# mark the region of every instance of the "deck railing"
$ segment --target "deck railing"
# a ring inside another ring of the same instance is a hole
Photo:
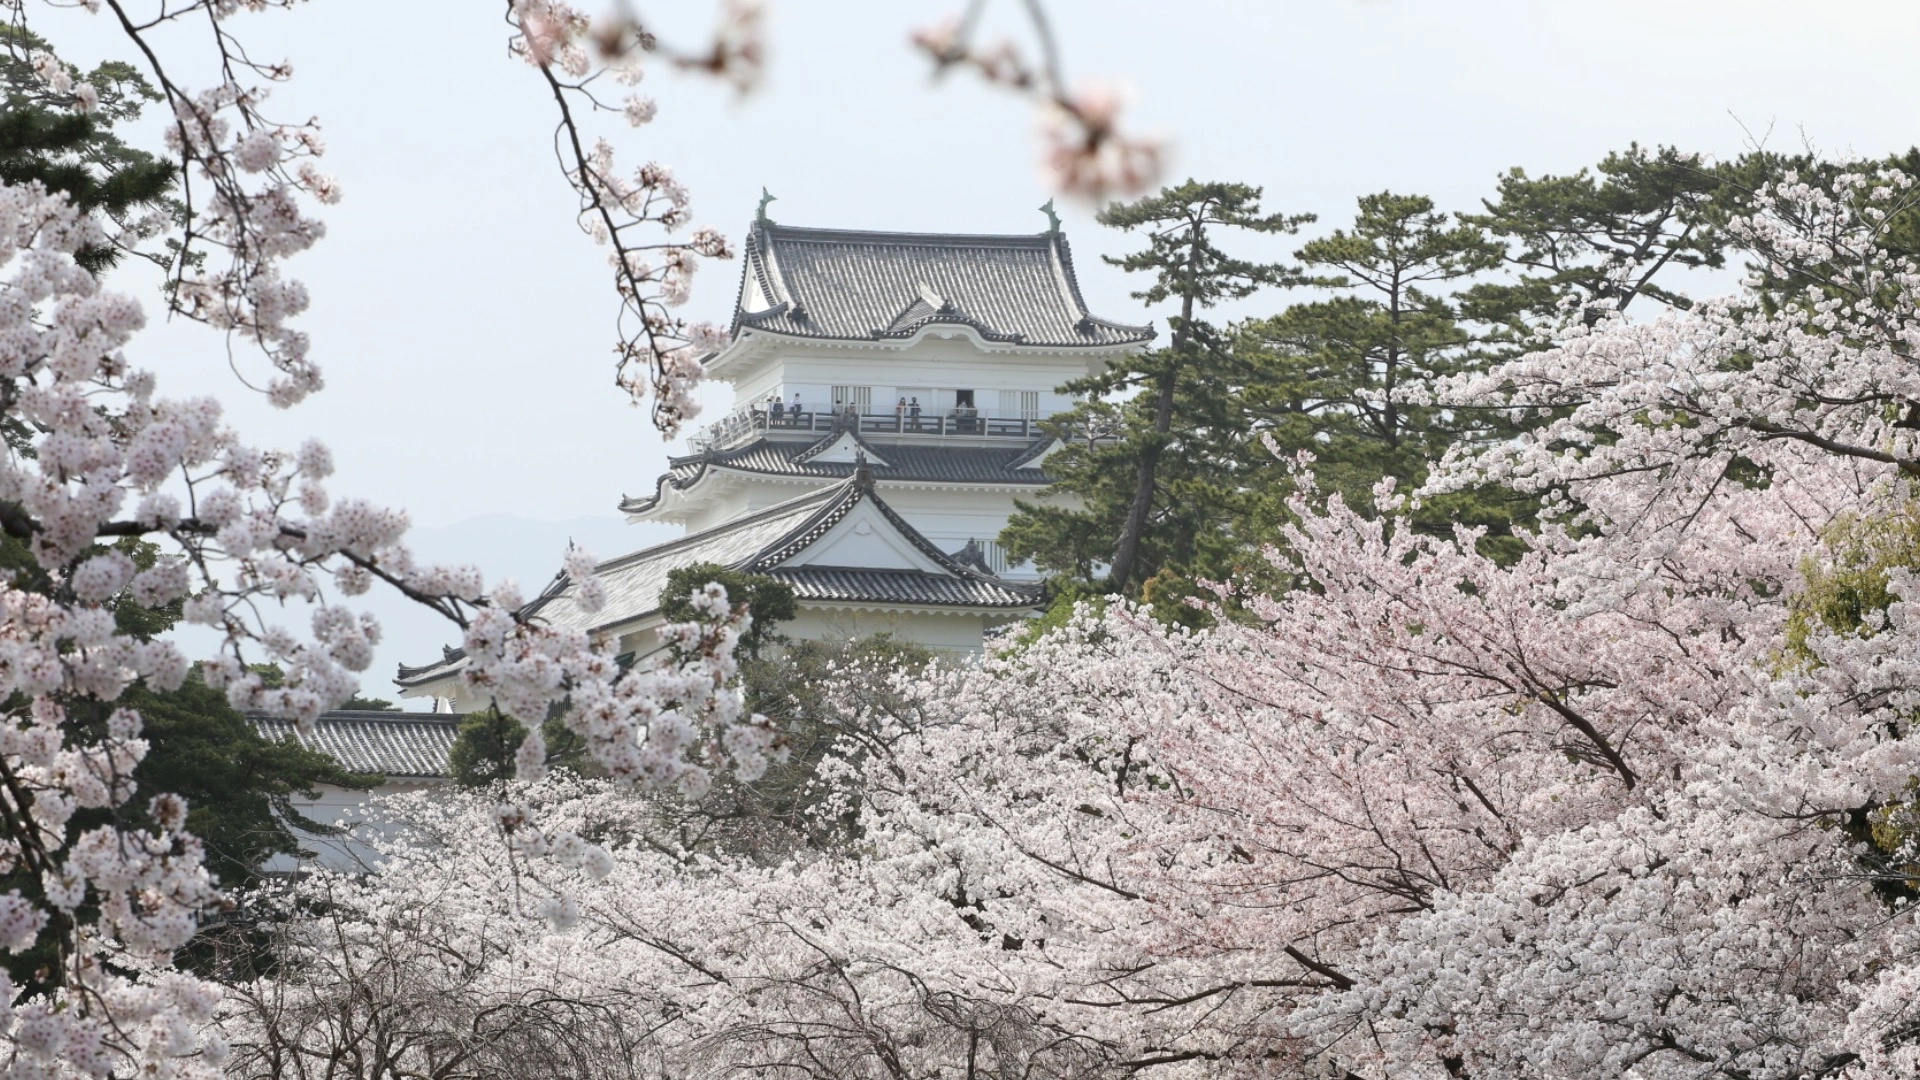
[[[829,433],[843,431],[873,434],[920,436],[967,436],[1029,441],[1040,435],[1040,416],[997,416],[986,410],[955,409],[936,414],[924,412],[916,416],[910,412],[860,413],[849,410],[836,411],[784,410],[776,414],[763,404],[735,412],[703,429],[689,440],[696,450],[728,448],[767,432]]]

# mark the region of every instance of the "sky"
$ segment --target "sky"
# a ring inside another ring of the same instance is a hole
[[[135,345],[136,361],[159,372],[163,393],[221,393],[239,430],[257,444],[290,446],[317,435],[335,450],[335,491],[409,509],[424,554],[541,584],[571,537],[605,558],[675,535],[661,526],[625,526],[614,508],[622,494],[649,491],[672,451],[611,382],[615,303],[602,253],[573,225],[573,200],[551,156],[552,106],[533,72],[507,57],[500,4],[321,0],[290,10],[238,15],[232,26],[258,57],[291,59],[295,78],[274,91],[271,113],[320,122],[346,199],[324,211],[328,238],[289,266],[315,297],[305,320],[328,390],[286,414],[236,392],[221,344],[196,328],[159,324]],[[1355,197],[1383,190],[1430,195],[1446,210],[1472,210],[1507,168],[1570,173],[1636,141],[1731,157],[1753,146],[1871,156],[1919,144],[1920,11],[1908,0],[1184,0],[1050,0],[1069,81],[1117,84],[1128,93],[1127,128],[1168,140],[1169,175],[1261,185],[1268,210],[1317,213],[1326,229],[1350,217]],[[958,74],[936,83],[907,34],[957,11],[963,0],[768,0],[771,63],[760,89],[746,97],[698,78],[654,70],[641,89],[659,100],[659,119],[645,128],[606,127],[623,162],[663,161],[692,189],[694,220],[741,238],[764,185],[782,223],[853,228],[1012,232],[1044,229],[1035,115],[1027,103]],[[1124,275],[1098,258],[1128,250],[1127,236],[1097,227],[1089,205],[1061,206],[1088,304],[1105,318],[1142,321]],[[389,633],[366,683],[377,692],[397,661],[434,656],[450,629],[391,601],[376,601]],[[54,11],[34,23],[76,62],[126,53],[97,18]],[[738,263],[705,268],[685,313],[724,324],[731,313]],[[670,39],[693,41],[713,16],[709,2],[677,0],[654,14]],[[987,36],[1020,35],[1018,0],[991,0]],[[1276,240],[1246,251],[1281,258],[1293,244]],[[709,418],[726,409],[726,387],[708,390]],[[150,282],[125,287],[161,310]],[[1278,294],[1248,300],[1249,311],[1285,302]]]

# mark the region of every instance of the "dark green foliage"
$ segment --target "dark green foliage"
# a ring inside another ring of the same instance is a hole
[[[1110,558],[1120,513],[1130,492],[1115,482],[1124,480],[1133,461],[1121,448],[1082,443],[1071,440],[1048,460],[1048,470],[1060,480],[1047,493],[1071,492],[1082,506],[1073,508],[1047,499],[1036,501],[1015,500],[1015,512],[998,538],[1011,560],[1031,560],[1041,570],[1060,578],[1084,582],[1093,581],[1098,566]],[[1075,419],[1086,420],[1097,414],[1101,407],[1086,404],[1075,411]]]
[[[123,695],[119,705],[140,711],[152,749],[137,771],[142,791],[178,793],[189,801],[188,829],[205,843],[208,863],[226,888],[248,885],[257,880],[260,867],[274,856],[300,854],[299,832],[325,834],[332,827],[300,817],[292,802],[296,797],[316,797],[319,784],[362,790],[381,782],[381,776],[346,772],[330,756],[292,742],[265,739],[195,672],[177,691],[155,692],[138,685]]]
[[[87,74],[61,62],[75,82],[89,84],[98,95],[99,108],[86,114],[73,111],[74,93],[54,93],[33,70],[32,54],[47,51],[47,42],[19,26],[0,26],[0,90],[5,96],[5,109],[0,111],[0,179],[12,185],[36,181],[52,191],[65,193],[78,208],[124,221],[134,210],[164,205],[173,187],[177,170],[172,163],[124,144],[113,131],[113,125],[136,118],[145,104],[163,99],[130,64],[106,61]],[[116,262],[119,252],[111,247],[85,248],[75,257],[88,270],[98,273]]]
[[[1448,219],[1427,197],[1381,193],[1360,198],[1353,226],[1304,245],[1296,256],[1317,275],[1312,283],[1333,293],[1328,299],[1295,304],[1274,317],[1242,324],[1236,347],[1255,371],[1241,397],[1244,427],[1280,452],[1281,461],[1250,441],[1244,468],[1249,479],[1240,531],[1251,540],[1271,535],[1285,518],[1284,500],[1292,491],[1291,460],[1304,451],[1314,456],[1309,470],[1320,492],[1337,494],[1349,505],[1368,511],[1381,478],[1391,478],[1403,494],[1424,482],[1430,465],[1461,440],[1484,441],[1508,436],[1513,430],[1499,414],[1444,409],[1423,403],[1449,378],[1481,370],[1490,359],[1484,342],[1500,329],[1476,325],[1463,313],[1463,293],[1472,294],[1471,281],[1501,265],[1502,247],[1478,226]],[[1455,521],[1486,526],[1496,534],[1510,533],[1515,515],[1527,515],[1527,505],[1496,492],[1431,500],[1415,511],[1416,524],[1436,530],[1449,530]]]
[[[1127,271],[1153,274],[1153,283],[1133,296],[1151,306],[1172,299],[1184,305],[1178,322],[1172,328],[1177,338],[1194,322],[1194,311],[1213,307],[1224,301],[1244,298],[1266,286],[1297,283],[1298,272],[1280,264],[1254,262],[1229,255],[1214,244],[1213,232],[1230,227],[1260,233],[1292,233],[1315,218],[1311,215],[1263,214],[1260,207],[1261,188],[1235,183],[1189,181],[1131,203],[1112,203],[1097,215],[1101,224],[1130,232],[1139,231],[1148,243],[1145,250],[1106,261]]]
[[[1157,435],[1153,430],[1152,399],[1144,394],[1122,403],[1089,402],[1048,423],[1066,441],[1047,461],[1047,469],[1058,481],[1041,498],[1019,501],[1000,540],[1012,560],[1032,559],[1040,569],[1090,584],[1112,560],[1133,504],[1145,451],[1155,444],[1162,449],[1152,464],[1155,498],[1137,547],[1138,573],[1148,578],[1170,565],[1186,570],[1232,558],[1231,546],[1223,544],[1235,495],[1233,474],[1218,467],[1225,459],[1219,440],[1236,435],[1232,424],[1177,426]],[[1216,413],[1223,399],[1218,394],[1175,392],[1174,416]],[[1103,437],[1088,440],[1074,425],[1092,425]]]
[[[1252,187],[1187,184],[1103,215],[1109,225],[1148,232],[1148,248],[1115,263],[1156,276],[1141,300],[1183,302],[1169,346],[1122,362],[1106,375],[1067,387],[1095,399],[1055,424],[1066,445],[1047,462],[1057,481],[1046,496],[1020,505],[1001,539],[1010,555],[1089,584],[1103,563],[1114,568],[1104,588],[1146,600],[1161,617],[1201,623],[1189,599],[1212,600],[1199,581],[1252,577],[1259,586],[1287,586],[1260,550],[1277,541],[1303,466],[1317,489],[1368,512],[1382,477],[1404,494],[1425,481],[1430,466],[1456,444],[1510,438],[1517,422],[1495,411],[1436,408],[1424,396],[1449,376],[1471,373],[1529,346],[1535,331],[1573,312],[1591,322],[1645,298],[1685,307],[1677,272],[1723,267],[1732,249],[1728,220],[1750,205],[1752,192],[1791,168],[1818,170],[1814,162],[1760,155],[1714,168],[1674,149],[1633,147],[1570,175],[1505,174],[1480,214],[1448,216],[1425,197],[1384,193],[1362,197],[1353,224],[1301,246],[1298,268],[1235,261],[1214,248],[1209,237],[1223,225],[1288,232],[1307,219],[1260,216]],[[1408,508],[1418,529],[1446,532],[1459,522],[1486,528],[1485,551],[1498,558],[1519,555],[1515,526],[1531,521],[1536,503],[1500,489],[1433,498]],[[1308,285],[1321,294],[1223,332],[1193,314],[1213,302],[1247,296],[1263,285]],[[1920,243],[1920,208],[1891,224]]]
[[[1464,220],[1507,243],[1506,259],[1520,277],[1516,283],[1484,283],[1469,294],[1466,306],[1472,317],[1521,330],[1529,323],[1553,317],[1563,303],[1606,304],[1623,312],[1641,295],[1676,306],[1687,307],[1688,299],[1662,282],[1674,269],[1723,267],[1728,244],[1724,229],[1725,177],[1695,157],[1667,146],[1647,151],[1634,144],[1625,152],[1610,154],[1593,169],[1562,176],[1531,177],[1517,166],[1499,179],[1497,198],[1485,201],[1485,212]],[[1589,323],[1602,314],[1589,308]]]
[[[1097,376],[1068,386],[1069,391],[1087,395],[1090,403],[1059,419],[1056,429],[1069,438],[1069,448],[1048,462],[1058,480],[1053,491],[1074,497],[1070,503],[1022,504],[1001,539],[1013,559],[1033,558],[1043,568],[1090,577],[1096,564],[1108,564],[1107,590],[1130,593],[1166,565],[1201,562],[1218,530],[1222,491],[1234,481],[1202,467],[1219,459],[1218,443],[1235,438],[1229,411],[1235,392],[1245,379],[1244,367],[1220,330],[1197,316],[1226,300],[1243,299],[1264,287],[1297,283],[1302,279],[1294,268],[1232,257],[1215,243],[1220,232],[1291,233],[1312,217],[1262,213],[1258,187],[1189,181],[1130,204],[1111,204],[1098,216],[1103,224],[1144,235],[1146,248],[1110,262],[1128,271],[1152,274],[1152,283],[1134,295],[1148,305],[1177,301],[1168,346],[1126,356]],[[1138,391],[1117,404],[1103,398]]]
[[[1429,392],[1439,379],[1478,368],[1474,334],[1463,324],[1451,286],[1498,264],[1501,250],[1478,229],[1452,223],[1425,197],[1382,193],[1361,198],[1354,226],[1302,246],[1297,256],[1318,274],[1313,283],[1336,293],[1331,299],[1293,305],[1277,316],[1242,325],[1237,347],[1257,371],[1241,398],[1249,428],[1272,436],[1282,451],[1312,450],[1322,487],[1342,492],[1352,504],[1365,505],[1371,488],[1383,476],[1397,477],[1404,485],[1422,480],[1427,466],[1475,421],[1405,400],[1410,391]]]
[[[377,698],[369,698],[356,695],[340,707],[344,710],[383,711],[402,711],[391,700]]]
[[[469,713],[459,726],[449,756],[449,768],[455,782],[468,786],[483,786],[513,777],[515,752],[527,733],[527,727],[492,708]]]
[[[670,571],[660,599],[660,613],[670,622],[694,621],[697,616],[690,599],[694,592],[713,582],[725,587],[731,604],[746,604],[753,617],[751,628],[740,639],[740,649],[745,656],[758,658],[766,647],[782,640],[777,629],[780,624],[792,620],[797,612],[792,586],[768,577],[734,570],[713,563],[700,563]]]
[[[515,754],[529,730],[522,723],[493,709],[485,709],[468,714],[459,727],[449,755],[449,770],[455,782],[467,786],[483,787],[515,777]],[[567,728],[557,714],[543,722],[541,729],[547,748],[546,766],[582,770],[588,767],[584,740]]]

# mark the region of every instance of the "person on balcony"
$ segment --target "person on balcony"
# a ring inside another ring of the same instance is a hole
[[[916,397],[912,398],[908,406],[908,413],[911,419],[913,430],[918,431],[920,427],[921,406]]]
[[[776,394],[771,400],[770,409],[770,414],[773,421],[777,424],[782,418],[785,408],[784,402],[780,396]]]

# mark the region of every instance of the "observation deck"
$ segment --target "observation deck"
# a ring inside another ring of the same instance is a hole
[[[1042,435],[1041,423],[1053,414],[1040,412],[1006,417],[987,409],[957,408],[935,413],[890,411],[883,413],[858,412],[853,410],[784,410],[776,414],[764,403],[736,411],[696,432],[688,441],[694,453],[727,450],[766,437],[792,436],[814,439],[827,434],[850,432],[863,436],[886,435],[939,440],[989,441],[1028,444]]]

